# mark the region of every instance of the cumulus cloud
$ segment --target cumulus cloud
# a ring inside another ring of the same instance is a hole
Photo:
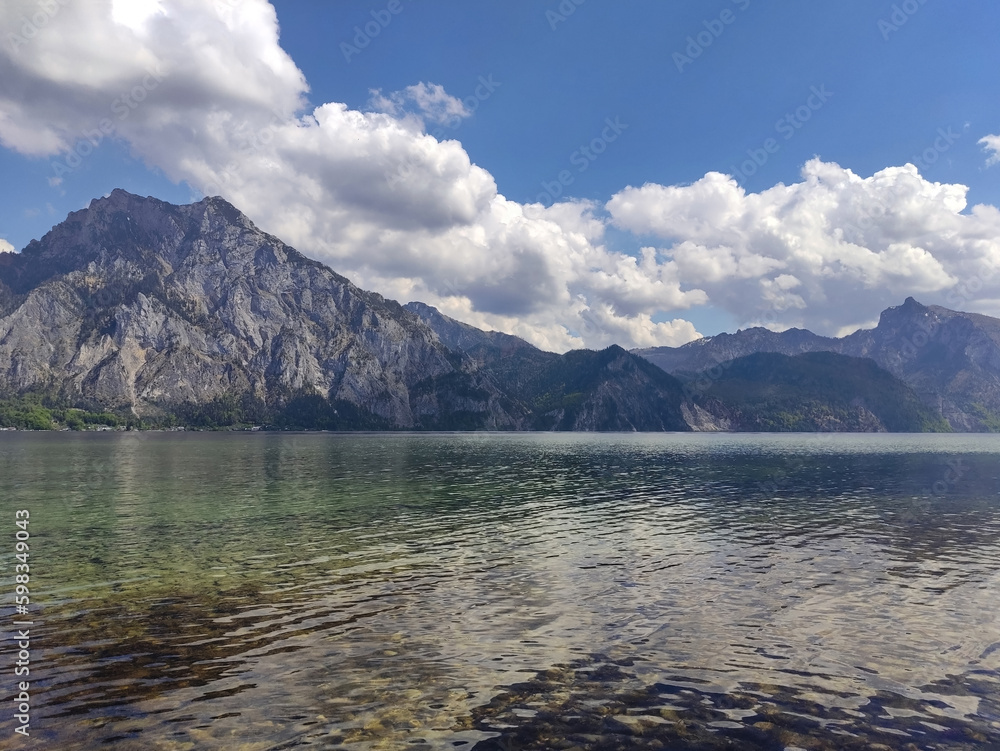
[[[6,239],[0,238],[0,253],[12,253],[16,252],[12,244],[7,241]]]
[[[398,117],[411,113],[418,115],[422,121],[455,127],[463,119],[468,117],[472,114],[461,100],[448,94],[440,84],[430,84],[422,82],[384,96],[380,90],[372,90],[369,105],[372,109]]]
[[[125,11],[125,2],[49,3],[53,10],[41,12],[35,0],[9,0],[0,7],[0,30],[5,41],[0,58],[0,143],[21,153],[43,156],[66,152],[101,130],[102,120],[109,120],[116,132],[144,153],[159,134],[169,137],[166,148],[175,148],[179,137],[187,136],[195,150],[218,136],[217,129],[245,130],[273,113],[285,117],[301,108],[307,88],[303,75],[277,43],[277,19],[273,7],[261,0],[230,5],[189,0],[165,0],[161,3],[138,2],[147,12]]]
[[[988,153],[987,165],[990,166],[1000,163],[1000,135],[988,135],[977,141]]]
[[[1000,212],[993,206],[976,206],[965,214],[967,187],[929,182],[911,165],[885,169],[866,179],[838,165],[813,159],[802,168],[802,182],[748,194],[729,176],[712,172],[691,185],[630,187],[613,196],[606,206],[616,226],[665,240],[657,254],[676,265],[678,278],[705,291],[714,304],[724,307],[748,325],[764,322],[776,327],[803,326],[829,333],[864,324],[877,312],[911,294],[930,302],[941,300],[960,283],[968,278],[992,279],[1000,260]]]
[[[863,179],[834,164],[810,161],[800,183],[746,195],[732,178],[712,172],[692,185],[626,188],[604,205],[572,200],[550,206],[517,203],[503,196],[490,173],[472,162],[460,143],[428,135],[427,124],[451,124],[470,114],[469,105],[426,81],[389,94],[374,92],[366,112],[333,101],[307,109],[308,82],[279,44],[276,10],[264,0],[207,3],[202,0],[124,0],[51,4],[56,10],[28,36],[22,26],[39,7],[35,0],[7,0],[0,10],[0,89],[0,143],[20,153],[50,158],[54,186],[105,140],[117,139],[153,167],[203,193],[226,197],[261,226],[364,286],[401,301],[420,299],[474,325],[515,333],[544,348],[677,345],[698,336],[682,311],[704,304],[725,307],[749,323],[769,313],[771,325],[811,324],[822,330],[872,318],[874,305],[897,304],[906,294],[935,294],[996,261],[1000,222],[996,208],[976,207],[965,215],[965,188],[927,182],[909,165]],[[616,226],[663,241],[631,254],[609,249],[604,238],[609,215]],[[496,84],[480,78],[485,95]]]
[[[683,290],[674,266],[610,251],[603,244],[603,226],[588,205],[526,206],[505,199],[487,171],[473,164],[457,140],[440,141],[423,131],[424,122],[447,123],[469,115],[468,107],[436,84],[418,83],[400,92],[373,97],[374,111],[361,112],[334,101],[305,112],[306,79],[279,45],[276,11],[264,0],[208,4],[198,0],[146,0],[142,8],[114,14],[110,3],[66,4],[26,43],[8,46],[0,57],[0,141],[10,149],[53,159],[53,185],[103,138],[119,138],[150,164],[208,194],[224,195],[263,227],[364,285],[400,299],[422,299],[480,325],[516,332],[540,345],[556,349],[611,344],[679,344],[698,335],[691,324],[654,321],[658,311],[682,308],[705,301],[700,290]],[[35,3],[14,0],[0,8],[0,34],[13,33]]]

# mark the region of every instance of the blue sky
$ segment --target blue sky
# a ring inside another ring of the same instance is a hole
[[[761,1],[583,3],[553,29],[545,11],[559,12],[559,2],[446,2],[428,6],[404,2],[405,11],[348,64],[338,47],[386,3],[313,3],[287,0],[275,3],[282,26],[282,43],[312,84],[311,102],[340,101],[363,108],[373,87],[396,91],[416,81],[434,81],[459,98],[474,93],[479,75],[493,75],[502,86],[454,133],[477,163],[489,169],[508,198],[525,202],[542,192],[541,184],[566,167],[571,153],[598,134],[606,117],[619,117],[629,131],[574,183],[572,194],[601,201],[626,185],[691,183],[711,170],[730,171],[775,131],[775,122],[805,103],[812,86],[826,85],[835,96],[745,184],[752,190],[795,180],[803,163],[816,154],[865,174],[909,161],[933,143],[941,126],[992,134],[1000,125],[1000,91],[990,90],[989,71],[1000,69],[1000,6],[986,2],[947,3],[930,0],[885,40],[877,22],[891,18],[893,4],[851,0],[834,3],[800,3],[793,14]],[[924,175],[941,182],[959,181],[976,189],[980,201],[1000,203],[1000,180],[983,169],[982,149],[969,132]],[[672,56],[728,9],[736,20],[680,73]]]
[[[412,0],[341,2],[278,0],[234,22],[239,3],[133,0],[132,15],[110,2],[14,0],[0,16],[7,52],[0,85],[0,236],[17,249],[99,195],[118,187],[180,203],[219,191],[264,227],[366,286],[401,299],[424,299],[476,325],[509,330],[556,349],[578,346],[669,344],[746,325],[804,325],[829,334],[872,323],[881,309],[910,295],[941,304],[971,278],[994,282],[999,224],[989,210],[973,218],[973,205],[1000,206],[1000,165],[989,166],[991,137],[999,133],[1000,7],[986,0],[769,4],[759,0],[604,3],[593,0],[416,3]],[[166,72],[141,104],[71,170],[56,169],[109,110],[115,93],[131,90],[155,58]],[[82,23],[127,42],[120,52],[77,43],[72,57],[51,61],[49,50]],[[1000,291],[958,294],[965,308],[1000,315]],[[183,33],[204,35],[193,59],[172,58],[166,41]],[[329,103],[343,104],[337,121],[306,132],[300,118]],[[348,153],[354,126],[369,164],[388,165],[390,189]],[[880,205],[889,219],[846,240],[865,205]],[[283,51],[291,63],[248,69],[248,48],[267,60]],[[912,163],[920,175],[894,173],[874,182],[873,174]],[[934,189],[935,183],[969,188],[959,208],[954,190]],[[391,118],[414,137],[407,144],[385,119]],[[705,177],[714,171],[736,179],[731,187]],[[902,231],[906,216],[921,217],[924,226]],[[787,195],[773,190],[778,183],[799,187]],[[171,113],[185,114],[159,135]],[[204,14],[226,21],[214,31]],[[434,196],[434,211],[418,196]]]

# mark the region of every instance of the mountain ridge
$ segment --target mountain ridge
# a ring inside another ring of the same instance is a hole
[[[445,344],[464,353],[503,390],[528,406],[533,415],[529,428],[541,430],[567,430],[686,431],[691,429],[684,419],[680,403],[683,398],[680,381],[617,345],[598,351],[582,349],[561,354],[546,352],[515,336],[495,331],[486,332],[446,316],[431,306],[416,301],[403,306],[419,315]]]
[[[345,278],[260,230],[223,199],[211,198],[180,207],[118,191],[73,214],[38,241],[30,242],[18,260],[0,269],[0,293],[8,301],[0,325],[0,384],[18,393],[33,387],[46,388],[145,416],[238,393],[264,403],[286,401],[298,394],[315,392],[334,402],[355,404],[393,427],[419,427],[426,416],[447,410],[482,413],[484,425],[513,428],[522,417],[505,411],[501,396],[463,370],[460,361],[421,321],[394,302],[356,287]],[[462,383],[460,389],[415,389],[421,381],[452,374]]]
[[[110,425],[116,419],[145,424],[185,424],[217,427],[258,422],[281,428],[449,430],[691,430],[715,426],[778,425],[765,410],[789,410],[787,401],[752,396],[773,374],[761,372],[743,381],[746,394],[719,397],[728,371],[745,367],[739,359],[770,350],[789,357],[823,350],[872,360],[877,370],[846,360],[829,359],[831,395],[840,373],[855,391],[829,397],[810,391],[810,414],[796,418],[802,429],[908,429],[934,421],[911,412],[905,425],[878,416],[865,395],[877,386],[889,404],[909,404],[911,390],[959,430],[1000,430],[1000,320],[918,304],[913,298],[883,312],[878,328],[835,339],[797,328],[780,333],[757,328],[696,341],[682,347],[627,351],[616,345],[597,351],[546,352],[513,335],[477,329],[418,301],[403,305],[356,286],[346,278],[259,229],[235,207],[217,196],[181,206],[116,190],[73,213],[19,253],[0,255],[0,403],[0,419],[44,426],[44,408],[66,425]],[[770,362],[769,368],[799,379],[813,367],[808,360]],[[730,419],[734,408],[754,417],[750,422]],[[814,417],[832,412],[842,415],[835,421]]]
[[[831,352],[852,357],[867,357],[912,388],[925,404],[937,410],[955,430],[970,431],[995,430],[1000,424],[1000,320],[988,316],[923,305],[910,296],[902,304],[885,309],[874,329],[861,329],[841,338],[824,337],[802,329],[774,332],[758,327],[701,339],[681,346],[631,350],[668,372],[684,377],[688,396],[710,387],[716,373],[732,360],[761,352],[771,352],[790,356],[810,352]]]
[[[468,340],[447,345],[421,317],[393,301],[354,286],[349,280],[261,230],[229,203],[215,196],[182,207],[118,190],[74,213],[0,268],[0,395],[42,394],[62,414],[81,405],[99,416],[109,409],[146,419],[213,426],[247,422],[325,429],[689,430],[680,413],[680,382],[620,348],[572,353],[575,368],[564,368],[562,354],[546,353],[511,335],[482,331],[439,315],[435,322]],[[32,413],[39,422],[31,404],[20,404],[11,413]],[[508,349],[521,353],[520,358],[505,357]]]
[[[707,388],[703,388],[686,403],[685,417],[695,430],[728,430],[760,432],[831,432],[947,432],[951,429],[938,413],[922,402],[915,392],[869,358],[858,358],[822,351],[788,355],[770,352],[759,352],[729,361]]]

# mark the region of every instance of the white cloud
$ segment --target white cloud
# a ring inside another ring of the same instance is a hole
[[[163,12],[160,0],[112,0],[112,20],[116,23],[123,25],[135,30],[142,30],[153,17]]]
[[[472,114],[461,100],[446,93],[441,84],[429,84],[422,82],[384,96],[379,89],[371,91],[370,107],[375,110],[398,117],[414,111],[424,121],[454,127],[463,119],[468,117]]]
[[[978,144],[983,145],[985,151],[989,153],[986,165],[991,166],[1000,163],[1000,135],[987,135],[978,141]]]
[[[469,115],[466,105],[434,84],[420,83],[378,100],[385,112],[362,112],[331,102],[300,115],[307,88],[304,78],[279,45],[275,9],[261,0],[229,4],[184,0],[163,0],[126,19],[113,17],[106,3],[67,4],[27,45],[0,54],[0,141],[10,148],[62,162],[105,121],[147,162],[207,193],[223,195],[268,230],[366,286],[401,299],[423,299],[478,323],[519,333],[539,345],[560,348],[612,344],[679,344],[697,335],[690,323],[654,323],[656,313],[704,302],[703,292],[682,289],[674,266],[609,251],[603,245],[603,226],[587,205],[523,206],[501,196],[490,173],[472,163],[458,141],[439,141],[422,131],[423,119],[438,122]],[[16,1],[0,7],[0,37],[16,27],[31,2]]]
[[[55,10],[44,24],[25,35],[24,20],[38,14],[39,4],[31,0],[9,0],[0,6],[0,30],[5,41],[0,58],[0,143],[26,154],[45,155],[68,151],[80,141],[100,132],[101,121],[108,120],[117,132],[151,160],[164,155],[149,146],[161,137],[166,137],[164,149],[174,149],[182,137],[203,148],[226,127],[240,131],[272,116],[287,117],[302,105],[307,87],[300,70],[276,43],[277,21],[274,9],[262,0],[243,2],[226,9],[200,0],[165,0],[159,3],[145,1],[122,16],[123,3],[52,3]]]
[[[747,325],[764,322],[776,327],[804,326],[827,334],[865,324],[882,309],[912,294],[926,302],[943,302],[962,280],[992,278],[1000,262],[1000,212],[992,206],[977,206],[965,214],[967,187],[928,182],[912,165],[885,169],[866,179],[840,166],[815,159],[804,165],[801,182],[748,194],[730,177],[712,172],[690,186],[666,186],[651,184],[618,192],[606,205],[614,223],[620,228],[664,239],[659,255],[676,266],[679,280],[705,290],[711,302],[727,309]]]
[[[773,325],[809,324],[826,331],[870,318],[909,293],[925,298],[997,263],[1000,211],[980,206],[965,215],[965,188],[926,182],[913,167],[888,169],[866,179],[817,159],[805,166],[802,182],[747,195],[728,177],[713,172],[691,185],[626,188],[606,206],[618,227],[663,238],[662,247],[643,249],[634,256],[609,249],[605,243],[605,207],[583,202],[521,205],[501,195],[490,172],[474,164],[457,140],[440,141],[425,132],[426,123],[447,123],[469,115],[469,107],[437,85],[423,82],[391,94],[374,93],[371,112],[358,111],[333,101],[305,111],[308,83],[279,43],[276,11],[264,0],[210,3],[203,0],[145,0],[132,11],[108,2],[66,3],[29,40],[0,47],[0,143],[24,154],[49,157],[55,165],[86,158],[86,144],[114,137],[173,179],[227,198],[263,227],[360,284],[402,301],[421,299],[475,325],[515,333],[545,348],[676,345],[698,336],[693,326],[674,313],[704,303],[726,308],[750,322],[771,311]],[[10,0],[0,5],[0,41],[16,33],[37,8],[36,0]],[[54,167],[51,185],[67,175]],[[481,78],[487,95],[493,80]]]
[[[0,253],[12,253],[16,252],[12,244],[7,241],[6,239],[0,238]]]

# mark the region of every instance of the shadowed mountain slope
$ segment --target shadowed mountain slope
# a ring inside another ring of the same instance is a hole
[[[760,352],[794,355],[810,352],[832,352],[853,357],[869,358],[912,388],[924,404],[943,416],[955,430],[966,431],[1000,430],[1000,320],[977,314],[959,312],[936,306],[925,306],[910,297],[903,304],[883,311],[876,329],[858,331],[840,339],[819,336],[805,330],[793,329],[778,333],[756,328],[705,338],[676,348],[664,347],[634,351],[671,374],[682,375],[710,371],[721,363]]]

